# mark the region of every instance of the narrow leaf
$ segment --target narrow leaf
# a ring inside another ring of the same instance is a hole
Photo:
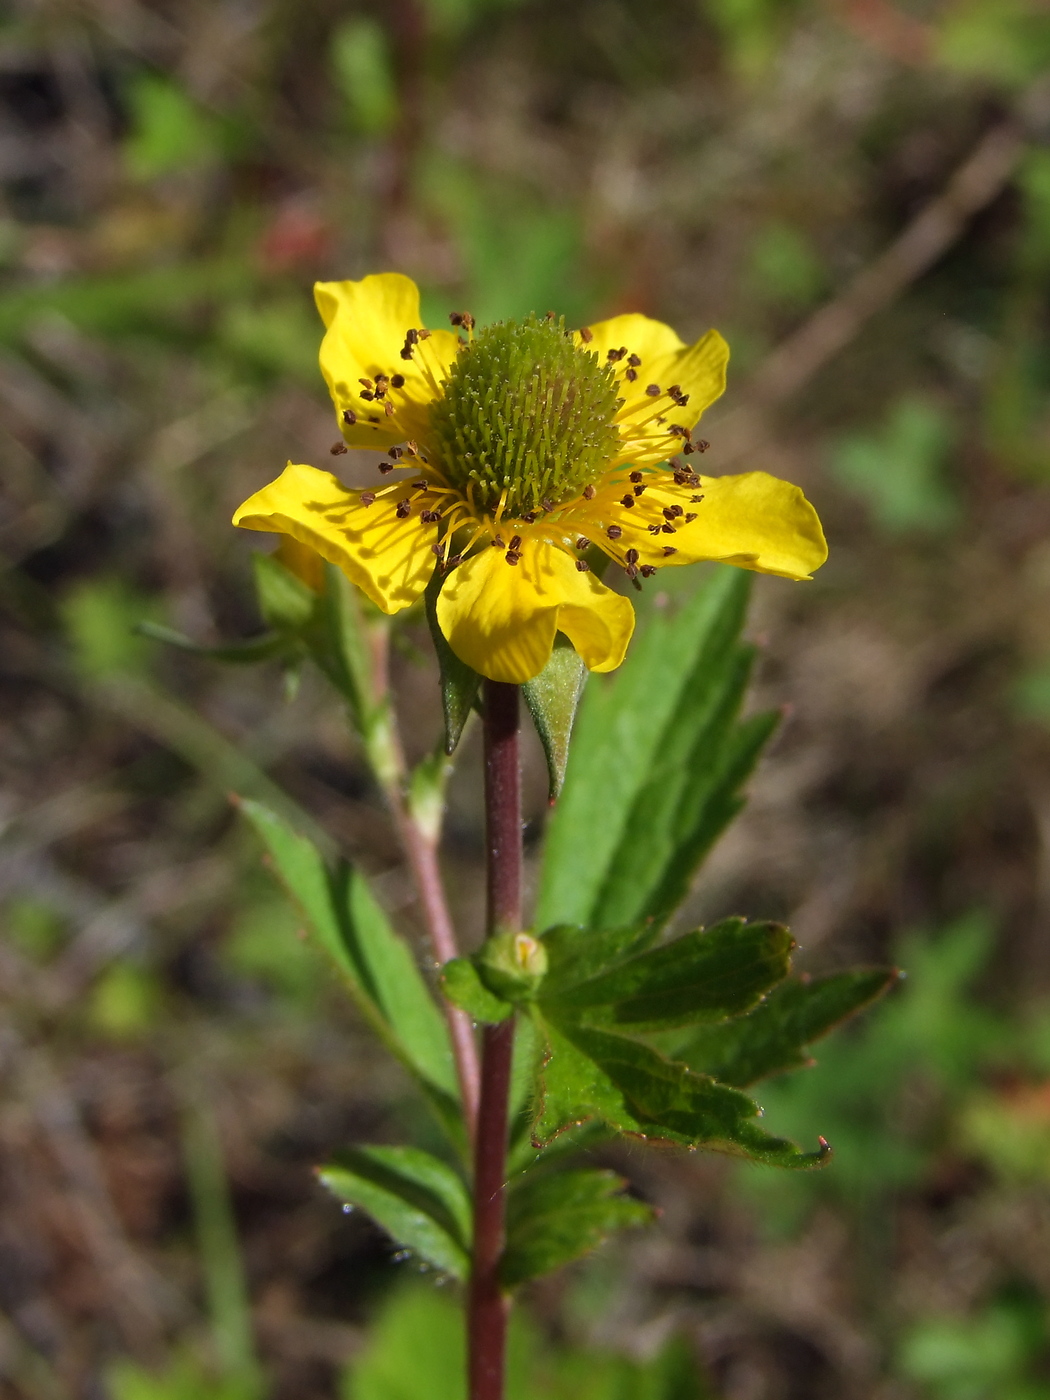
[[[722,1020],[750,1009],[761,996],[788,975],[793,941],[786,927],[771,923],[746,924],[743,919],[733,917],[706,931],[699,930],[632,958],[580,984],[542,996],[542,1004],[562,1017],[567,1014],[593,1021],[598,1013],[603,1022],[638,1030]]]
[[[314,845],[260,803],[245,800],[240,806],[266,845],[282,882],[303,913],[315,937],[345,977],[353,994],[389,1045],[408,1067],[443,1095],[454,1097],[458,1092],[446,1026],[406,942],[393,931],[363,876],[343,862],[331,871]]]
[[[319,1179],[340,1200],[364,1209],[400,1244],[414,1251],[428,1263],[460,1280],[465,1277],[469,1268],[471,1218],[469,1197],[462,1181],[450,1167],[432,1155],[416,1148],[368,1146],[352,1150],[319,1171]]]
[[[597,1116],[623,1134],[746,1156],[757,1161],[789,1167],[812,1167],[825,1160],[827,1150],[807,1155],[789,1141],[766,1134],[754,1123],[760,1110],[748,1096],[667,1058],[638,1041],[564,1021],[556,1026],[547,1021],[549,1057],[543,1072],[543,1104],[533,1132],[538,1143],[549,1140],[565,1129]]]
[[[543,747],[548,767],[550,801],[554,802],[562,791],[568,758],[570,738],[578,706],[588,674],[585,665],[566,637],[558,633],[549,661],[541,673],[523,685],[522,692]]]
[[[526,1176],[513,1188],[508,1203],[507,1244],[501,1267],[502,1282],[509,1289],[569,1263],[596,1248],[616,1230],[649,1223],[655,1214],[650,1206],[621,1194],[627,1183],[614,1172],[601,1170],[573,1170],[555,1174]]]
[[[272,555],[257,551],[251,554],[259,609],[267,625],[278,631],[297,631],[306,625],[313,616],[318,599],[314,590]]]
[[[478,695],[481,677],[455,655],[444,636],[437,621],[436,608],[442,582],[439,568],[435,570],[424,596],[426,614],[439,665],[445,733],[445,753],[452,754],[457,746]]]
[[[895,969],[858,969],[813,980],[789,979],[771,992],[749,1015],[719,1025],[703,1027],[679,1044],[676,1054],[692,1068],[724,1083],[742,1088],[772,1074],[807,1065],[804,1048],[889,989],[899,977]]]
[[[190,638],[165,626],[144,621],[137,624],[135,631],[144,636],[184,651],[212,660],[237,664],[252,664],[289,653],[289,642],[287,638],[271,632],[239,642],[212,646],[196,643]]]
[[[503,1000],[488,989],[482,981],[473,962],[466,958],[455,958],[444,964],[441,974],[442,989],[448,1000],[479,1022],[495,1024],[504,1020],[513,1013],[513,1005]]]

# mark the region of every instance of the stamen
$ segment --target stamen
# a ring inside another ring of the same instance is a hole
[[[420,516],[421,522],[429,524],[438,522],[442,519],[440,511],[430,510],[423,510]]]
[[[621,347],[618,349],[609,349],[607,353],[607,360],[611,363],[615,363],[624,358],[627,353],[627,347]]]
[[[512,552],[516,552],[520,551],[522,544],[522,539],[520,535],[514,535],[511,540],[509,548]]]
[[[656,566],[650,565],[642,565],[639,571],[643,578],[648,578],[653,576],[657,571]]]
[[[634,470],[629,475],[629,480],[633,483],[640,483],[643,479],[643,475],[640,471]]]
[[[633,508],[635,504],[635,500],[633,494],[625,494],[621,499],[620,504],[628,509]]]
[[[637,497],[641,496],[647,488],[644,484],[642,485],[638,485],[634,487],[634,495]]]
[[[638,377],[637,371],[633,368],[628,368],[625,372],[624,378],[630,382],[635,382]]]
[[[354,426],[357,422],[357,415],[350,409],[345,409],[342,414],[342,418],[344,423],[349,426]]]
[[[686,524],[690,523],[699,517],[696,512],[692,512],[685,515],[684,520]]]
[[[348,450],[347,446],[341,441],[331,445],[330,452],[333,456],[346,454]]]
[[[581,536],[577,539],[575,548],[578,550],[584,550],[590,547],[590,541],[586,538]]]
[[[505,562],[509,565],[517,565],[521,557],[519,552],[509,548],[504,555]]]
[[[596,492],[596,488],[593,484],[589,484],[583,488],[582,494],[585,499],[590,500],[594,499]]]
[[[496,535],[490,542],[491,546],[500,549],[505,549],[506,547],[505,543],[499,535]]]
[[[396,516],[400,519],[407,519],[411,514],[411,502],[406,499],[399,501],[395,509]]]
[[[635,564],[638,562],[639,556],[638,550],[630,547],[625,553],[625,559],[628,564]]]
[[[369,491],[365,491],[360,494],[359,498],[360,504],[366,507],[370,506],[375,502],[376,497],[375,493]]]
[[[582,573],[590,572],[590,566],[586,560],[582,559],[575,560],[577,570]]]
[[[643,363],[641,359],[637,354],[633,353],[628,357],[628,365],[635,369]]]
[[[390,380],[391,387],[395,389],[399,389],[403,387],[405,383],[405,376],[399,373],[395,373]]]
[[[709,449],[710,445],[708,441],[701,439],[694,443],[694,448],[697,452],[702,453],[706,452]]]
[[[404,454],[402,448],[395,446],[388,449],[387,454],[389,457],[395,461],[399,460]]]
[[[387,417],[392,417],[395,411],[394,404],[388,400],[385,403],[385,412]]]
[[[662,392],[659,385],[654,383],[647,386],[645,393],[650,397],[659,397]]]
[[[466,311],[461,312],[451,312],[449,316],[450,324],[454,327],[461,327],[467,330],[468,332],[473,330],[476,324],[474,316]]]
[[[691,497],[691,503],[699,503],[703,501],[704,497],[702,494],[696,494]]]
[[[588,327],[582,327],[578,332],[584,344],[589,344],[593,339],[593,331]]]
[[[665,557],[670,557],[678,552],[677,547],[669,546],[664,546],[662,552]]]
[[[386,475],[393,471],[395,467],[394,463],[382,461],[378,465],[378,470],[381,474]]]
[[[623,532],[621,527],[615,524],[608,527],[606,533],[611,540],[617,540],[621,537]]]

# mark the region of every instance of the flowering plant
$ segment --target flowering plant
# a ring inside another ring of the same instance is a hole
[[[520,1284],[583,1255],[616,1229],[648,1223],[652,1213],[614,1172],[572,1163],[572,1152],[620,1135],[657,1144],[721,1151],[793,1169],[820,1166],[829,1154],[823,1139],[809,1151],[764,1130],[747,1087],[765,1076],[805,1065],[805,1047],[889,986],[892,972],[866,968],[812,980],[791,975],[792,936],[781,924],[727,918],[711,928],[667,934],[705,853],[739,808],[741,787],[777,722],[774,714],[739,718],[752,656],[741,640],[750,570],[804,580],[827,556],[820,523],[799,489],[760,472],[712,478],[693,467],[708,445],[694,435],[698,417],[723,392],[728,348],[715,331],[688,347],[664,324],[629,314],[571,332],[552,315],[477,329],[467,313],[452,316],[453,331],[422,328],[417,290],[405,276],[386,274],[315,289],[326,330],[320,356],[342,433],[335,456],[357,447],[382,452],[377,485],[355,490],[312,466],[292,465],[238,508],[235,524],[284,536],[277,554],[255,556],[260,605],[270,632],[242,646],[243,657],[280,656],[290,667],[312,658],[341,694],[402,838],[430,941],[431,978],[383,912],[364,875],[259,802],[242,803],[283,881],[378,1036],[417,1082],[446,1139],[440,1154],[412,1145],[355,1146],[321,1169],[321,1180],[340,1200],[368,1211],[399,1245],[467,1286],[470,1400],[502,1400],[508,1300]],[[469,957],[460,949],[445,899],[438,859],[444,786],[463,727],[477,709],[484,729],[488,909],[486,941]],[[396,726],[386,667],[392,617],[423,600],[440,667],[446,733],[440,751],[409,771]],[[553,803],[535,909],[524,917],[518,729],[522,695],[545,745]],[[638,589],[661,568],[703,560],[739,566],[715,571],[691,602],[653,618],[627,657],[635,616],[629,597],[604,581],[611,563]],[[619,671],[583,692],[587,671]]]

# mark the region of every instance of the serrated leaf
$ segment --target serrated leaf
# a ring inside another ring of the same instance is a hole
[[[448,1000],[479,1022],[495,1024],[507,1019],[514,1011],[513,1005],[501,999],[488,989],[482,981],[473,962],[466,958],[455,958],[443,965],[441,975],[442,989]]]
[[[196,643],[190,638],[168,627],[144,621],[137,624],[135,631],[148,638],[207,659],[236,664],[253,664],[289,653],[289,642],[287,638],[271,632],[240,642],[221,645],[208,645]]]
[[[432,1155],[416,1148],[370,1146],[351,1150],[318,1172],[320,1180],[339,1199],[364,1210],[399,1243],[413,1251],[428,1263],[460,1280],[469,1270],[471,1227],[471,1209],[466,1187],[451,1167]]]
[[[443,713],[445,728],[445,753],[450,754],[454,752],[477,699],[481,676],[455,655],[441,631],[436,615],[437,599],[443,582],[439,569],[435,569],[424,595],[426,614],[439,666]]]
[[[584,1169],[520,1178],[508,1200],[507,1243],[501,1266],[503,1286],[510,1288],[566,1265],[597,1247],[616,1230],[649,1223],[655,1214],[649,1205],[621,1194],[627,1182],[612,1171]]]
[[[737,721],[752,660],[752,650],[739,644],[750,584],[742,571],[724,567],[675,615],[653,617],[611,683],[591,683],[581,704],[562,794],[549,824],[537,912],[538,927],[567,922],[603,929],[646,920],[665,922],[685,894],[703,856],[742,804],[739,789],[776,722],[776,715],[758,716],[742,724]]]
[[[446,1025],[407,944],[392,929],[363,876],[343,862],[330,869],[314,845],[259,802],[244,800],[240,805],[270,853],[280,879],[304,915],[313,934],[341,972],[359,1004],[395,1054],[426,1083],[449,1101],[459,1095]]]
[[[748,924],[741,918],[730,918],[708,930],[698,930],[632,958],[578,985],[543,993],[540,1004],[563,1019],[566,1015],[634,1030],[660,1029],[706,1021],[720,1021],[751,1009],[761,996],[788,975],[794,942],[785,926],[768,922]]]
[[[543,671],[522,686],[522,694],[533,720],[546,756],[549,779],[549,797],[552,803],[559,797],[563,786],[569,751],[569,743],[578,706],[588,674],[585,664],[566,637],[559,632],[549,660]]]
[[[543,1070],[542,1107],[533,1132],[538,1145],[595,1116],[626,1135],[731,1153],[769,1164],[790,1167],[813,1167],[825,1159],[826,1150],[806,1155],[792,1142],[765,1133],[754,1123],[760,1109],[746,1094],[692,1071],[683,1063],[668,1060],[644,1043],[570,1022],[553,1023],[546,1019],[549,1056]]]
[[[548,969],[546,982],[549,994],[556,994],[558,990],[575,986],[648,947],[658,934],[655,925],[642,925],[594,931],[577,925],[559,925],[545,931],[541,937],[548,955]]]
[[[742,1088],[772,1074],[807,1065],[804,1048],[882,994],[897,981],[895,969],[858,969],[813,980],[791,979],[773,990],[749,1015],[714,1026],[702,1027],[677,1046],[675,1054],[692,1068],[724,1083]]]

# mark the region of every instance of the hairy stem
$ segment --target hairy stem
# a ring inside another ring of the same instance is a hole
[[[505,1241],[505,1183],[509,1094],[514,1037],[514,1017],[484,1030],[478,1124],[475,1140],[474,1201],[474,1250],[469,1299],[468,1334],[469,1400],[503,1400],[505,1357],[508,1302],[499,1282],[499,1267]],[[517,686],[486,680],[484,694],[485,791],[488,907],[487,928],[489,936],[521,929],[522,824],[518,742],[519,695]]]

